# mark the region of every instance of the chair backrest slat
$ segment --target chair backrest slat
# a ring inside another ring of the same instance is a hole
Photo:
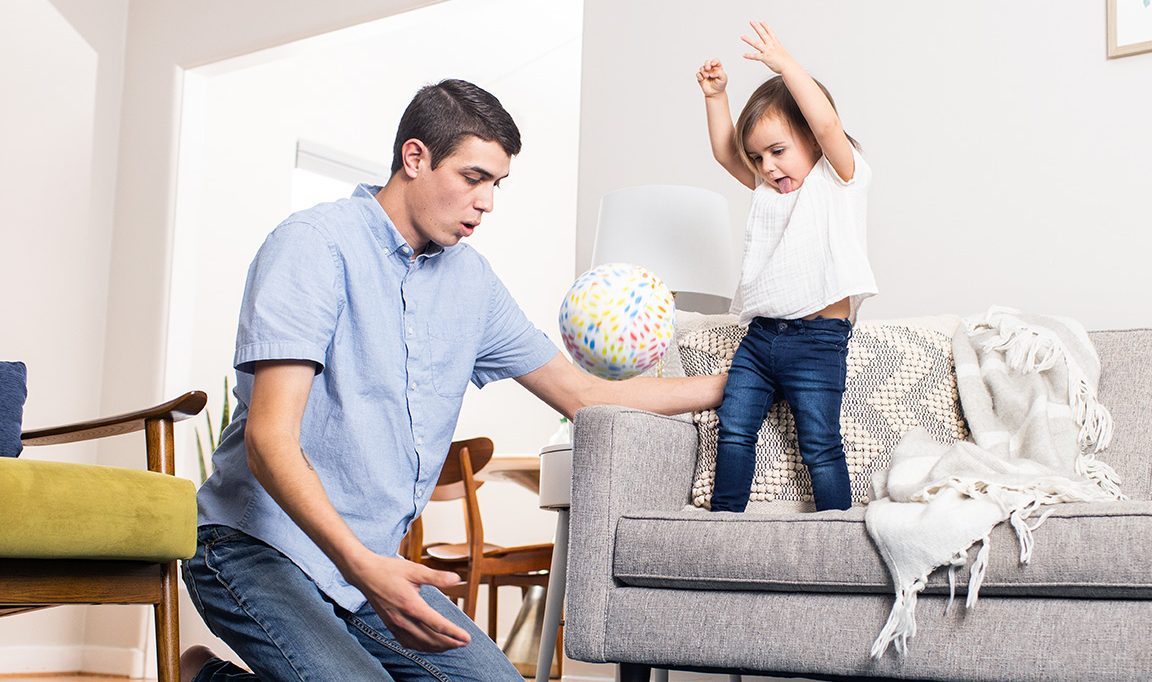
[[[460,465],[460,450],[467,450],[473,474],[478,473],[491,461],[494,451],[493,442],[488,438],[483,437],[453,442],[438,480],[436,493],[434,497],[437,501],[463,498],[465,492],[462,484],[463,478],[463,472]],[[478,486],[483,482],[477,481]]]

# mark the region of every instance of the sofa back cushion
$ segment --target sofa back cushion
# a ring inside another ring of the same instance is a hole
[[[1102,363],[1098,399],[1112,412],[1114,432],[1110,448],[1098,457],[1111,465],[1121,477],[1121,490],[1132,499],[1152,500],[1152,329],[1135,329],[1131,330],[1089,332]]]
[[[890,452],[905,432],[920,425],[941,442],[951,442],[968,437],[959,402],[950,339],[959,318],[928,318],[922,322],[867,323],[857,326],[850,342],[847,363],[848,380],[841,413],[841,427],[855,503],[864,503],[869,497],[872,473],[890,466]],[[801,509],[812,508],[811,482],[797,447],[794,419],[786,402],[778,401],[771,409],[759,433],[756,449],[756,464],[748,511],[770,503],[791,502]],[[729,324],[684,334],[679,341],[680,357],[687,375],[712,374],[726,371],[746,328]],[[700,445],[692,493],[693,505],[709,507],[715,470],[718,422],[714,409],[694,415],[699,429]]]
[[[862,503],[869,497],[871,473],[889,467],[891,450],[904,432],[917,425],[923,426],[939,441],[948,442],[969,437],[956,390],[949,326],[959,318],[946,317],[860,324],[849,345],[847,388],[842,409],[841,424],[855,502]],[[1152,501],[1152,329],[1089,332],[1101,360],[1099,399],[1112,413],[1115,430],[1110,448],[1098,457],[1111,465],[1121,477],[1121,490],[1131,499]],[[786,403],[778,402],[771,410],[758,436],[756,464],[749,510],[776,502],[791,502],[801,509],[811,508],[810,480],[797,450],[793,418]],[[730,316],[716,316],[714,327],[698,320],[678,337],[679,360],[687,376],[726,372],[745,329],[734,324]],[[700,432],[700,446],[692,492],[693,505],[709,507],[714,477],[718,420],[714,410],[694,414]]]

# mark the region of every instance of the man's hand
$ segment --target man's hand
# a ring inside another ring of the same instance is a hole
[[[728,80],[727,76],[720,61],[713,59],[704,63],[697,73],[697,79],[705,97],[713,97],[724,93]]]
[[[762,21],[749,22],[756,34],[756,39],[741,34],[741,39],[756,51],[743,54],[744,58],[764,63],[770,69],[779,74],[783,74],[786,69],[797,63],[782,45],[768,25]]]
[[[425,652],[441,652],[465,646],[471,641],[468,633],[428,605],[419,594],[419,587],[424,584],[444,588],[459,584],[460,578],[454,573],[438,571],[403,559],[385,557],[373,554],[361,565],[344,573],[350,582],[360,589],[400,643],[413,650]]]

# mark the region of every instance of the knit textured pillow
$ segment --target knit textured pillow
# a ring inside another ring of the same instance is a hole
[[[854,503],[868,501],[872,473],[890,466],[890,453],[905,432],[920,425],[942,443],[968,438],[968,431],[962,415],[957,388],[950,336],[933,327],[908,324],[863,324],[857,327],[849,344],[846,387],[841,414],[841,426]],[[778,401],[771,409],[758,434],[755,469],[748,511],[772,502],[788,501],[813,509],[810,477],[798,451],[794,418],[785,401]],[[691,332],[679,340],[679,349],[686,376],[726,373],[747,328],[729,325]],[[715,474],[718,422],[715,409],[693,414],[699,433],[699,450],[692,492],[694,506],[709,508]]]

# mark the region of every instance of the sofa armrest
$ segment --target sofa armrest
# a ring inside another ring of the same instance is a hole
[[[684,417],[669,417],[617,406],[597,406],[579,411],[574,422],[573,472],[567,583],[568,605],[565,620],[565,647],[571,657],[592,662],[604,662],[605,638],[609,594],[614,585],[612,570],[618,517],[631,511],[675,511],[690,503],[698,444],[696,424]]]

